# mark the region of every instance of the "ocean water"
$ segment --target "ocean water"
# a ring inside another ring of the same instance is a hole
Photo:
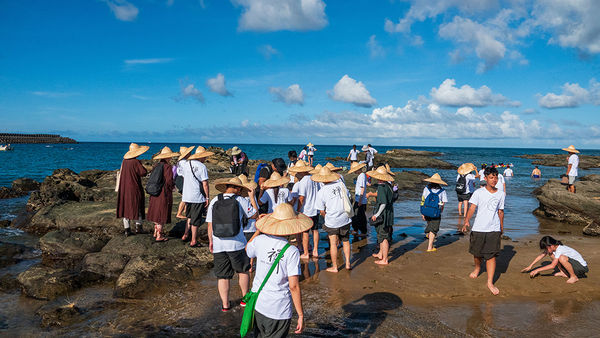
[[[559,149],[491,148],[418,147],[402,146],[374,146],[380,152],[395,148],[406,148],[442,152],[440,159],[459,165],[465,162],[471,162],[479,166],[483,163],[512,163],[515,176],[507,182],[507,196],[505,210],[505,230],[509,236],[516,237],[539,232],[540,220],[531,214],[539,205],[532,192],[535,188],[542,185],[548,178],[557,178],[565,172],[565,168],[540,166],[543,175],[541,180],[530,179],[530,173],[533,168],[531,160],[513,157],[517,155],[542,153],[549,154],[564,154],[566,163],[566,153]],[[15,144],[14,151],[0,152],[0,186],[9,186],[14,179],[21,177],[29,177],[40,181],[54,170],[60,168],[69,168],[77,172],[92,169],[113,170],[119,167],[123,155],[128,149],[129,143],[80,143],[47,145],[43,144]],[[449,185],[447,188],[449,200],[444,212],[441,228],[443,232],[454,231],[459,223],[456,194],[454,190],[454,184],[457,174],[455,170],[393,168],[394,171],[409,170],[418,170],[430,175],[437,171]],[[403,200],[395,205],[395,222],[405,231],[421,231],[425,223],[420,219],[418,200]],[[244,144],[240,145],[250,158],[269,160],[279,156],[287,161],[288,150],[295,150],[299,153],[303,145]],[[346,156],[352,146],[326,145],[316,145],[315,162],[325,164],[327,157]],[[10,218],[27,202],[25,198],[0,201],[0,218]],[[175,151],[181,146],[199,145],[232,148],[233,144],[174,144],[152,143],[149,150],[139,158],[148,159],[166,145]],[[580,176],[593,173],[600,174],[600,169],[580,170]],[[600,155],[600,150],[581,150],[584,155]],[[347,162],[340,162],[336,165],[348,165]]]

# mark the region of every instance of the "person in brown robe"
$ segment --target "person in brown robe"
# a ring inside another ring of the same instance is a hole
[[[120,171],[120,178],[118,188],[118,193],[116,215],[117,218],[123,218],[124,227],[126,236],[131,235],[130,224],[130,220],[135,220],[136,228],[136,233],[142,233],[142,221],[145,216],[145,202],[144,191],[142,185],[141,178],[147,174],[147,170],[143,166],[137,157],[145,152],[150,148],[147,146],[140,146],[134,143],[131,143],[129,150],[124,156]]]
[[[168,159],[172,157],[179,156],[179,153],[174,153],[168,147],[164,147],[159,154],[154,157],[155,160],[161,160],[156,166],[163,165],[163,175],[164,183],[161,191],[158,196],[150,196],[147,218],[147,220],[155,223],[154,236],[157,242],[163,242],[169,239],[162,234],[163,225],[167,223],[171,223],[171,217],[173,202],[173,191],[174,187],[173,168]]]

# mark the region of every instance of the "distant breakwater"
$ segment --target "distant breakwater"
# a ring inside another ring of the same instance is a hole
[[[77,141],[73,139],[54,134],[27,134],[5,133],[0,133],[0,144],[4,144],[33,143],[77,143]]]

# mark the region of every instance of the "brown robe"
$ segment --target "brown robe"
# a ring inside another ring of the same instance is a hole
[[[118,196],[118,201],[116,213],[116,218],[124,218],[136,220],[145,218],[145,197],[142,185],[141,178],[147,175],[147,171],[138,159],[134,158],[135,159],[127,159],[123,161],[121,172]]]
[[[171,217],[173,202],[173,195],[172,195],[174,184],[172,165],[168,164],[166,160],[162,159],[158,165],[163,165],[163,170],[164,184],[160,195],[156,196],[150,196],[148,209],[147,220],[153,222],[163,225],[171,222]]]

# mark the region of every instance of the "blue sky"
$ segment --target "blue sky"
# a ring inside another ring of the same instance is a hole
[[[318,0],[175,0],[22,1],[0,2],[0,100],[1,132],[55,132],[84,141],[295,143],[347,144],[367,142],[384,145],[423,145],[555,147],[573,144],[582,148],[600,148],[600,67],[599,2],[594,0],[571,2],[555,0],[326,1]]]

